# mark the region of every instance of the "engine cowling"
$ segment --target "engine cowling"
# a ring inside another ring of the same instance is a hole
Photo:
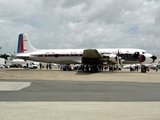
[[[106,58],[106,61],[109,61],[113,63],[117,63],[117,55],[115,54],[102,54],[103,57]]]

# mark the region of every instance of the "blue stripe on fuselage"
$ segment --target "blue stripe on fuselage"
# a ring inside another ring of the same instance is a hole
[[[23,35],[24,34],[19,34],[18,40],[17,53],[21,53],[24,52],[20,50],[20,48],[21,42],[20,44],[21,40],[20,39]]]

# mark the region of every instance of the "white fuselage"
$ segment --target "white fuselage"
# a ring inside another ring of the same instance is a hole
[[[79,65],[82,61],[82,56],[84,49],[47,49],[43,50],[37,50],[33,52],[23,53],[19,53],[15,56],[18,58],[20,58],[30,60],[41,62],[53,63],[64,64],[75,64],[79,63]],[[124,48],[118,49],[114,48],[116,49],[97,49],[97,51],[101,54],[105,54],[103,53],[110,54],[118,54],[118,50],[119,52],[119,54],[134,54],[135,52],[139,52],[139,53],[144,55],[146,57],[146,61],[145,59],[144,63],[148,63],[152,62],[151,56],[152,57],[153,55],[149,53],[148,53],[144,50],[140,49],[136,49]],[[132,63],[139,63],[139,61],[125,61],[127,60],[123,61],[123,64],[127,63],[127,64],[131,62]]]

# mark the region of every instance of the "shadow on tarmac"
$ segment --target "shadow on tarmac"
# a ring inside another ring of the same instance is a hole
[[[130,73],[134,74],[134,73],[138,74],[136,73],[144,74],[146,73],[142,73],[139,71],[135,71],[131,72],[129,71],[125,71],[121,70],[123,71],[104,71],[92,72],[78,71],[77,71],[75,75],[87,75],[99,73],[102,74],[114,74],[121,73],[119,74],[126,73],[124,74],[129,73],[130,75]]]

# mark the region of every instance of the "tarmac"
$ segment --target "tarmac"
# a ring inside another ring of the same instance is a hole
[[[99,119],[120,120],[160,120],[160,79],[159,77],[160,71],[156,72],[157,71],[151,70],[146,73],[142,73],[135,71],[131,72],[127,69],[120,71],[111,72],[107,71],[103,71],[95,73],[86,72],[78,71],[61,71],[57,69],[48,70],[42,69],[44,70],[28,70],[19,68],[17,69],[0,69],[0,120],[47,120],[51,119],[60,120],[64,120],[68,119],[73,120],[95,120]]]

